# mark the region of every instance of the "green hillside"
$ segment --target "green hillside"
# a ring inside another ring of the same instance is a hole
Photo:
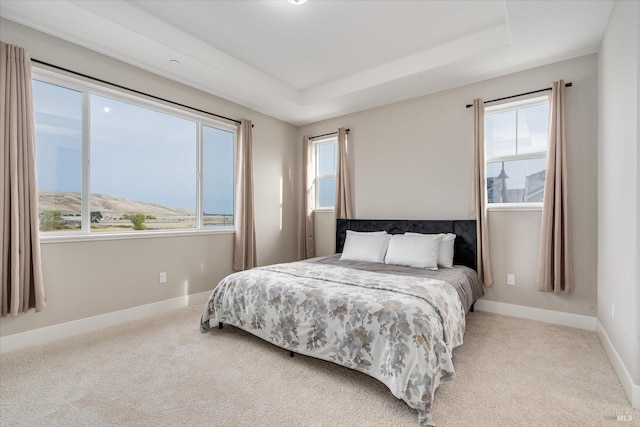
[[[177,208],[165,206],[158,204],[132,200],[101,194],[91,194],[90,205],[90,211],[99,211],[104,218],[113,218],[120,217],[125,214],[140,213],[158,218],[171,218],[195,215],[195,212],[182,208]],[[40,212],[51,211],[55,211],[59,212],[64,216],[70,216],[79,215],[81,211],[81,197],[80,193],[68,192],[46,191],[40,191],[39,196],[39,204]]]

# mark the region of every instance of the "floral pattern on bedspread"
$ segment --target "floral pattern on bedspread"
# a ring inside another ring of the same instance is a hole
[[[214,289],[202,315],[201,329],[205,331],[216,322],[229,323],[283,348],[333,362],[365,373],[383,382],[395,396],[405,401],[409,406],[418,410],[420,425],[434,425],[431,410],[434,392],[440,383],[452,380],[455,376],[452,360],[452,349],[462,344],[465,327],[465,311],[455,289],[446,282],[432,279],[376,273],[334,266],[299,262],[257,268],[229,275]]]

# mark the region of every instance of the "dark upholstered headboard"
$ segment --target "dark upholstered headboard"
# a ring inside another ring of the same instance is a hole
[[[347,230],[366,232],[383,230],[390,234],[398,234],[410,232],[430,234],[443,233],[456,233],[454,252],[454,264],[467,266],[477,271],[476,258],[477,249],[476,242],[476,220],[377,220],[355,219],[338,219],[336,226],[336,253],[341,253],[344,245]]]

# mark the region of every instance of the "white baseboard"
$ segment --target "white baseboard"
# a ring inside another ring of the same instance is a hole
[[[600,321],[597,321],[596,332],[600,340],[617,375],[620,380],[630,402],[633,408],[640,410],[640,384],[635,384],[629,372],[609,338]]]
[[[211,292],[207,291],[166,300],[90,317],[45,327],[24,332],[0,337],[0,353],[5,353],[10,351],[35,345],[43,344],[79,334],[94,331],[98,329],[171,311],[188,305],[205,304]]]
[[[597,319],[595,316],[588,316],[529,307],[499,302],[488,300],[480,299],[475,302],[475,309],[504,315],[522,318],[571,327],[595,331]]]

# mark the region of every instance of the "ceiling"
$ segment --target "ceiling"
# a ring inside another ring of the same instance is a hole
[[[339,1],[311,0],[299,6],[285,1],[95,0],[27,1],[1,0],[0,16],[38,30],[296,125],[302,125],[495,77],[598,51],[614,2],[609,0],[493,1]]]

